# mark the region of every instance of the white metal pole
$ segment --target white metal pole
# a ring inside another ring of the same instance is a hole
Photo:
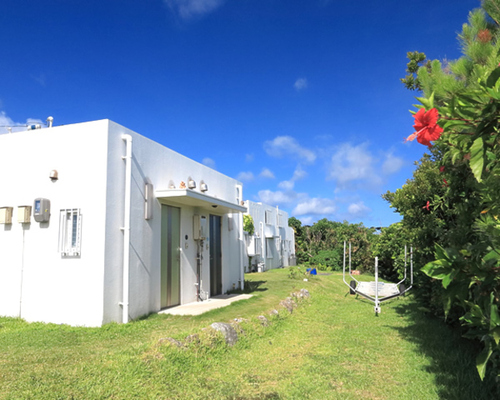
[[[123,244],[123,278],[122,319],[123,324],[129,322],[129,276],[130,268],[129,270],[130,254],[130,221],[131,199],[131,176],[132,154],[132,136],[125,134],[121,137],[126,143],[126,155],[122,158],[125,162],[125,177],[124,210],[124,225],[122,229],[124,233]]]
[[[378,302],[378,257],[375,257],[375,295],[376,305]]]

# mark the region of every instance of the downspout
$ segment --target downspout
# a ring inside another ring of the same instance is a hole
[[[279,257],[279,267],[282,268],[283,266],[283,256],[282,241],[280,225],[279,206],[276,206],[276,228],[278,232],[277,233],[279,237],[279,247],[278,251]],[[275,235],[276,237],[276,232]]]
[[[261,231],[261,252],[263,259],[263,267],[261,272],[264,272],[266,268],[266,240],[264,234],[264,225],[261,221],[260,223]]]
[[[21,270],[20,289],[19,310],[19,318],[22,318],[22,312],[23,292],[23,287],[24,271],[25,241],[25,233],[24,224],[22,224],[23,226],[23,236],[22,257]]]
[[[243,290],[244,288],[244,258],[245,240],[243,230],[243,215],[240,211],[239,216],[239,227],[240,249],[240,289]]]
[[[131,200],[131,177],[132,155],[132,136],[123,133],[122,138],[126,143],[126,155],[121,157],[125,162],[125,187],[124,210],[124,225],[121,229],[124,231],[123,244],[123,265],[122,269],[123,273],[123,295],[121,304],[122,306],[122,323],[129,323],[129,271],[130,249],[130,222]]]

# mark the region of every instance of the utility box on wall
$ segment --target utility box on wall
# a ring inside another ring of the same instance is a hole
[[[207,235],[207,220],[206,216],[201,215],[194,215],[193,218],[193,236],[194,240],[205,240]]]
[[[17,217],[18,223],[30,223],[31,211],[31,206],[24,205],[26,206],[18,206],[18,212]]]
[[[0,224],[10,224],[12,223],[12,219],[13,207],[0,207]]]
[[[36,222],[49,222],[50,218],[50,200],[43,198],[37,198],[34,202],[34,211],[33,215]]]

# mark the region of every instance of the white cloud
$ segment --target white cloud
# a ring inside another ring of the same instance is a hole
[[[302,179],[307,176],[307,173],[302,169],[301,165],[298,165],[295,170],[293,175],[291,179],[280,182],[278,185],[279,188],[285,190],[291,190],[294,188],[295,184],[296,181]]]
[[[206,158],[203,158],[202,163],[203,164],[208,167],[213,168],[211,169],[216,169],[216,164],[214,160],[208,157],[204,157]]]
[[[306,78],[300,78],[296,80],[294,84],[294,88],[298,91],[300,91],[306,89],[308,86],[308,82]]]
[[[252,154],[246,154],[245,159],[246,162],[252,162],[254,159],[254,155]]]
[[[307,176],[307,172],[302,169],[301,165],[298,165],[295,170],[293,175],[292,180],[295,181],[305,178]]]
[[[217,8],[222,5],[225,0],[164,0],[167,5],[183,19],[189,19],[196,16],[201,16],[209,13],[213,11]]]
[[[294,187],[295,183],[293,180],[289,180],[287,181],[283,181],[278,184],[278,186],[280,189],[287,190],[292,190]]]
[[[383,173],[387,174],[387,175],[395,173],[399,171],[402,167],[404,163],[403,159],[395,156],[391,153],[386,154],[386,158],[382,166],[382,169]]]
[[[311,226],[316,220],[316,218],[311,216],[305,216],[307,217],[302,217],[298,218],[301,222],[303,226],[307,226],[305,225]]]
[[[369,207],[365,206],[363,202],[359,201],[360,202],[350,204],[348,207],[348,213],[353,217],[363,217],[367,215],[372,211]]]
[[[292,216],[311,215],[330,215],[334,213],[337,208],[334,201],[330,199],[320,198],[312,198],[301,202],[297,204],[297,205],[292,212]]]
[[[331,162],[328,177],[337,181],[338,185],[342,187],[348,183],[354,181],[364,181],[371,185],[379,185],[382,181],[375,169],[373,157],[367,148],[369,144],[363,143],[357,146],[352,146],[348,143],[344,143],[331,158]]]
[[[289,136],[279,136],[271,141],[266,141],[264,144],[264,149],[269,156],[277,158],[282,158],[287,155],[292,157],[297,158],[302,161],[307,163],[311,163],[315,161],[316,157],[314,152],[301,146],[295,139]]]
[[[242,181],[251,181],[255,179],[254,174],[251,172],[240,172],[237,177],[237,180]]]
[[[296,198],[297,194],[293,192],[286,192],[278,191],[274,192],[270,190],[262,190],[258,192],[258,194],[260,201],[266,204],[273,205],[289,204],[293,202]]]
[[[267,168],[263,168],[259,176],[264,178],[268,178],[273,179],[275,178],[275,176],[272,171]]]

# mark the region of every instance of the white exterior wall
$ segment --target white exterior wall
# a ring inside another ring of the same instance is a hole
[[[132,162],[130,268],[129,318],[134,319],[143,315],[160,310],[161,217],[161,203],[157,199],[153,200],[152,220],[144,220],[144,185],[146,180],[153,184],[154,190],[167,189],[172,181],[178,188],[181,181],[187,183],[189,176],[197,182],[198,191],[201,179],[209,186],[207,194],[236,204],[236,186],[242,186],[239,182],[173,151],[149,139],[110,121],[109,140],[108,177],[108,216],[106,226],[106,254],[104,322],[121,320],[122,307],[118,303],[123,302],[122,273],[123,234],[120,228],[123,224],[123,213],[125,174],[125,164],[121,157],[125,154],[125,144],[121,135],[126,134],[132,136]],[[193,238],[193,215],[204,215],[209,218],[210,212],[200,208],[172,203],[164,202],[181,208],[180,216],[181,220],[181,304],[196,301],[197,242]],[[228,215],[222,215],[222,274],[223,292],[232,289],[234,284],[238,285],[242,272],[240,238],[241,224],[236,213],[233,231],[228,230]],[[210,279],[208,239],[204,244],[202,267],[202,290],[209,295]]]
[[[295,241],[293,228],[288,227],[288,213],[275,207],[261,203],[258,203],[247,200],[245,205],[254,222],[255,232],[253,237],[247,237],[247,255],[246,260],[250,255],[252,266],[248,267],[254,271],[258,265],[264,264],[264,270],[289,266],[294,265],[295,253]],[[255,240],[258,255],[253,256],[249,246]]]
[[[2,186],[0,193],[0,207],[9,206],[14,207],[13,223],[9,225],[0,224],[0,315],[21,317],[27,320],[92,326],[101,325],[103,316],[103,280],[106,179],[107,121],[99,121],[55,128],[0,135],[0,170]],[[63,258],[58,251],[59,221],[59,209],[82,208],[82,248],[80,257]],[[17,208],[22,205],[33,205],[34,198],[43,197],[51,200],[51,217],[48,223],[35,222],[32,209],[30,224],[17,223]],[[59,179],[53,183],[49,178],[49,173],[55,169],[59,174]]]
[[[161,203],[153,198],[153,215],[151,220],[144,220],[144,181],[151,181],[155,190],[168,188],[171,180],[177,185],[191,177],[199,184],[202,179],[208,184],[210,196],[236,204],[241,200],[241,183],[187,158],[109,120],[104,120],[28,132],[0,135],[0,172],[1,176],[0,207],[14,206],[14,222],[8,225],[0,224],[0,315],[19,316],[27,320],[89,326],[98,326],[111,321],[122,321],[124,296],[123,287],[124,214],[125,164],[126,144],[122,138],[124,133],[132,137],[131,207],[130,218],[129,308],[128,318],[133,319],[160,309]],[[196,243],[193,239],[193,214],[206,215],[218,213],[199,208],[172,204],[181,208],[181,304],[196,301]],[[241,213],[234,213],[230,231],[227,214],[222,216],[222,274],[223,292],[238,286],[243,275],[241,260],[243,256]],[[80,208],[82,213],[82,248],[80,257],[64,258],[58,251],[59,209]],[[33,205],[34,198],[43,197],[51,199],[51,218],[49,223],[36,223],[32,216],[30,225],[16,223],[18,205]],[[202,290],[210,292],[209,251],[205,241],[202,269]],[[52,169],[59,171],[59,181],[53,182],[48,178]]]

